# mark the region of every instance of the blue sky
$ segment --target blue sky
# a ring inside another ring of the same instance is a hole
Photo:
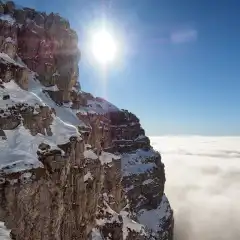
[[[17,0],[16,3],[49,12],[54,11],[69,19],[71,26],[79,33],[79,43],[82,54],[80,65],[80,82],[83,90],[91,92],[98,96],[103,96],[121,108],[128,109],[138,115],[148,135],[177,134],[220,135],[240,135],[240,33],[239,29],[240,23],[239,10],[240,4],[239,0],[181,0],[91,0],[51,0]],[[89,57],[87,45],[89,43],[88,32],[103,16],[121,44],[119,59],[104,72],[98,63]]]

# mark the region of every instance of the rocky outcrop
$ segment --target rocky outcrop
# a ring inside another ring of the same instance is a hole
[[[57,85],[61,101],[68,102],[70,101],[72,89],[77,84],[77,80],[79,76],[78,64],[80,55],[77,45],[78,40],[77,35],[70,27],[68,22],[57,14],[53,14],[47,15],[44,13],[37,12],[33,9],[28,8],[18,9],[15,8],[15,4],[7,2],[6,4],[0,4],[3,6],[5,15],[3,15],[0,25],[0,45],[1,52],[4,52],[14,59],[18,55],[29,68],[38,74],[38,78],[43,85],[47,87]]]
[[[94,240],[108,239],[117,240],[173,240],[173,212],[164,193],[165,173],[160,154],[152,149],[138,118],[131,112],[119,109],[104,99],[96,97],[81,90],[78,80],[79,76],[78,63],[81,55],[77,47],[77,35],[70,27],[69,22],[53,12],[48,15],[29,8],[17,8],[13,2],[0,3],[0,219],[10,231],[9,238],[19,240],[54,239],[58,240],[71,239]]]
[[[39,159],[43,164],[44,168],[39,168],[26,172],[6,174],[2,174],[1,195],[1,218],[4,219],[6,227],[12,229],[11,236],[14,239],[83,239],[87,239],[89,233],[95,225],[95,213],[97,209],[98,197],[95,197],[101,192],[101,175],[102,169],[99,159],[95,160],[77,156],[77,152],[83,152],[84,143],[78,139],[71,139],[70,143],[64,148],[65,152],[68,152],[68,156],[61,156],[61,151],[46,151],[39,154]],[[95,178],[85,177],[90,174]]]

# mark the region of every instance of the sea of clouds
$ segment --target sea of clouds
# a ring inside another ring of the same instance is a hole
[[[236,240],[240,239],[240,137],[212,137],[190,136],[177,137],[171,136],[165,136],[163,137],[151,137],[151,143],[155,149],[161,152],[163,161],[165,165],[166,179],[165,191],[174,210],[175,220],[175,240]]]

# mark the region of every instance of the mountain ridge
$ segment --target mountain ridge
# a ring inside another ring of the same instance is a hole
[[[173,212],[164,193],[165,173],[160,154],[151,148],[150,141],[136,116],[126,110],[121,110],[102,98],[95,98],[89,93],[83,92],[78,81],[79,75],[78,63],[80,59],[77,34],[71,29],[68,21],[53,13],[48,15],[28,8],[17,8],[13,2],[0,3],[0,112],[0,137],[1,162],[0,167],[0,219],[11,232],[10,239],[90,239],[100,240],[111,239],[115,240],[124,239],[152,239],[171,240],[173,236]],[[150,216],[154,216],[154,221],[150,221]]]

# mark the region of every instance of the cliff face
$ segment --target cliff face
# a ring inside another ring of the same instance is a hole
[[[0,3],[0,222],[0,233],[8,239],[25,240],[37,239],[52,240],[78,239],[101,240],[109,239],[116,240],[126,239],[131,240],[154,239],[171,240],[173,232],[173,213],[164,192],[165,177],[164,168],[160,154],[153,150],[137,117],[126,110],[120,110],[115,106],[101,98],[96,98],[80,89],[78,65],[80,53],[77,47],[77,35],[70,27],[68,21],[56,14],[47,15],[28,8],[17,8],[13,2]]]

